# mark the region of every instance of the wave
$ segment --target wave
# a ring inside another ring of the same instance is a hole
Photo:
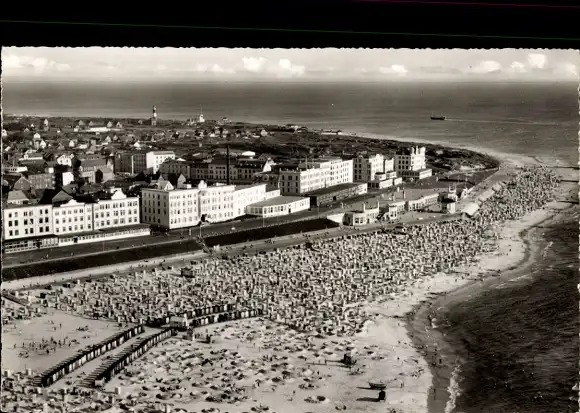
[[[458,364],[453,371],[450,379],[450,383],[447,389],[449,396],[444,412],[447,413],[453,413],[456,407],[456,402],[457,398],[461,395],[461,388],[459,384],[460,378],[461,368],[459,364]]]

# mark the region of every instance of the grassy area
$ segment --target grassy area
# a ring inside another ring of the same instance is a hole
[[[243,243],[268,239],[276,237],[281,237],[302,232],[310,232],[317,231],[329,228],[335,228],[339,226],[337,223],[324,219],[314,219],[306,221],[296,222],[262,228],[256,228],[245,231],[205,238],[205,242],[208,247],[212,247],[218,245],[223,246]]]
[[[135,261],[141,261],[162,256],[187,253],[201,250],[201,246],[194,240],[186,240],[170,244],[144,246],[129,250],[111,251],[92,256],[64,257],[60,261],[43,262],[10,268],[3,268],[2,273],[3,280],[8,281],[58,273],[92,268],[104,265],[112,265],[120,263]],[[252,229],[235,233],[213,236],[205,238],[206,246],[211,247],[218,245],[223,246],[261,240],[304,232],[309,232],[338,227],[337,223],[324,219],[314,219],[305,221],[288,223],[280,225]]]
[[[201,246],[194,240],[188,240],[179,243],[162,245],[160,246],[154,245],[142,247],[135,249],[106,252],[98,255],[81,257],[68,257],[58,261],[33,264],[11,268],[3,268],[2,273],[3,280],[8,281],[58,273],[86,269],[101,266],[148,259],[166,255],[170,255],[197,251],[201,250]]]

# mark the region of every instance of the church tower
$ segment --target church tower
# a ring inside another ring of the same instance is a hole
[[[157,124],[157,113],[156,106],[153,106],[151,122],[151,126],[156,126]]]

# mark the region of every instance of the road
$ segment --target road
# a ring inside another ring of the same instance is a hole
[[[360,208],[361,202],[380,198],[394,193],[394,188],[389,188],[385,190],[373,191],[366,194],[343,201],[344,209],[339,201],[332,205],[321,207],[314,207],[309,210],[286,216],[267,218],[247,218],[242,220],[213,224],[202,227],[194,227],[170,231],[166,233],[156,232],[149,236],[86,244],[77,245],[66,247],[37,250],[14,254],[4,254],[3,259],[3,268],[14,268],[37,262],[43,263],[66,260],[71,257],[84,257],[95,256],[113,251],[133,250],[148,246],[175,244],[190,240],[190,230],[192,238],[200,235],[206,237],[253,229],[268,226],[278,225],[311,219],[322,218],[354,208]],[[406,183],[404,187],[408,189],[428,190],[438,187],[445,187],[447,183],[437,182],[434,178],[426,181],[413,184]],[[403,217],[403,221],[407,221],[413,217]],[[458,204],[458,211],[462,210]]]
[[[303,244],[309,241],[315,241],[335,238],[348,235],[375,232],[382,229],[394,229],[398,224],[373,223],[355,228],[347,227],[327,229],[304,234],[296,234],[273,239],[273,244],[269,240],[255,241],[223,247],[219,250],[209,254],[199,251],[167,257],[160,257],[144,261],[135,261],[86,269],[51,275],[41,276],[3,282],[2,289],[21,290],[32,288],[37,288],[51,284],[59,284],[72,280],[89,278],[94,279],[109,276],[114,273],[118,275],[131,271],[158,268],[162,266],[166,267],[171,265],[184,266],[192,262],[220,256],[226,256],[231,257],[242,254],[254,254],[260,251],[266,251]],[[448,215],[430,214],[426,218],[406,222],[405,225],[420,225],[438,221],[443,221],[460,219],[460,215]]]

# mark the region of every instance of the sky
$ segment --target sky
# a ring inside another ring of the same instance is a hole
[[[138,80],[182,81],[329,81],[473,80],[478,81],[491,80],[555,81],[578,80],[580,69],[580,56],[577,50],[548,50],[504,49],[496,50],[474,49],[242,49],[212,48],[110,48],[94,47],[80,48],[2,47],[2,81],[18,80],[23,81],[121,81]]]

